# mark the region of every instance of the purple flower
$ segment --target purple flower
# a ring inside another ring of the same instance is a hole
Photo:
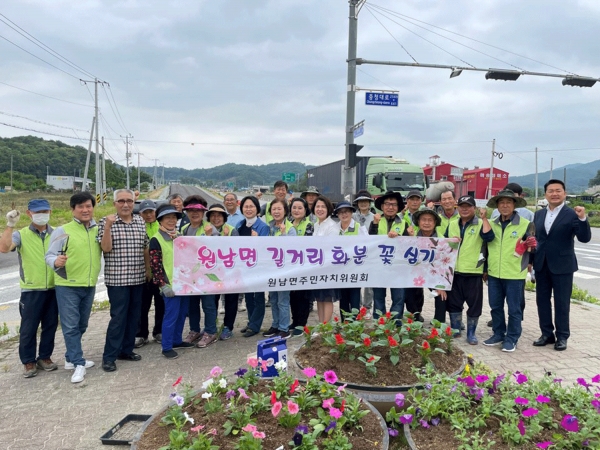
[[[430,427],[429,423],[425,420],[423,420],[423,419],[419,421],[422,427],[426,428],[430,428]]]
[[[480,388],[472,387],[470,390],[470,394],[473,395],[475,395],[475,400],[478,401],[483,397],[485,393],[485,389],[484,388]]]
[[[541,449],[545,449],[549,447],[549,446],[554,444],[553,443],[552,441],[544,441],[546,442],[541,442],[536,444],[537,447]]]
[[[338,378],[336,374],[333,370],[329,370],[329,371],[324,372],[324,378],[328,383],[333,384],[336,382],[337,382]]]
[[[170,394],[169,397],[171,399],[173,399],[178,395],[177,392],[174,392]]]
[[[427,390],[431,390],[432,389],[432,385],[429,383],[428,382],[425,386],[426,391]]]
[[[329,425],[325,428],[324,432],[327,433],[332,430],[336,427],[337,423],[336,421],[330,421]]]
[[[394,437],[398,436],[398,430],[392,428],[388,428],[388,432],[390,436]]]
[[[538,414],[539,410],[538,410],[534,408],[529,408],[523,411],[523,416],[528,417],[530,417],[534,416]]]
[[[295,446],[299,446],[302,445],[303,438],[303,434],[297,432],[293,435],[292,439],[294,443]]]
[[[183,406],[184,402],[184,398],[178,395],[176,395],[173,399],[178,406]]]
[[[590,389],[588,388],[592,386],[586,382],[584,378],[578,378],[577,381],[578,384],[584,387],[589,390]]]
[[[577,417],[570,415],[565,415],[562,420],[561,422],[561,426],[567,431],[572,432],[578,432],[579,430],[578,421]]]
[[[477,383],[483,383],[489,380],[489,377],[486,375],[477,375],[476,379]]]
[[[496,390],[497,390],[498,386],[503,380],[505,378],[505,374],[501,374],[496,377],[493,382],[493,389]]]
[[[519,397],[518,397],[514,400],[516,404],[523,405],[527,405],[529,402],[529,400],[525,398]]]
[[[457,378],[457,381],[464,383],[466,386],[471,387],[475,386],[475,380],[470,376],[466,376],[468,377],[461,378]]]
[[[517,384],[522,384],[528,381],[528,379],[526,375],[520,372],[515,372],[515,374],[514,374]]]
[[[229,390],[225,395],[227,400],[231,399],[231,398],[235,397],[236,393],[234,390]]]
[[[304,425],[300,425],[296,427],[295,431],[299,433],[306,434],[308,434],[309,431],[308,426]]]
[[[593,407],[597,409],[598,412],[600,412],[600,400],[592,400],[591,403]]]
[[[594,376],[591,381],[594,383],[600,383],[600,374],[599,374],[595,376]]]
[[[454,384],[450,390],[451,393],[454,393],[456,391],[457,387],[456,383],[455,386]]]
[[[438,426],[440,422],[440,419],[438,418],[435,418],[431,419],[431,422],[433,426]]]
[[[561,384],[562,383],[562,379],[556,378],[552,381],[555,383]]]
[[[236,372],[234,374],[239,377],[245,376],[244,375],[246,372],[247,374],[247,369],[241,368]]]
[[[401,408],[404,406],[404,402],[405,398],[403,394],[401,393],[397,393],[395,397],[395,402],[398,407]]]
[[[526,431],[523,420],[521,419],[518,424],[518,429],[522,437],[523,436],[524,436],[526,432]]]
[[[401,423],[406,424],[407,424],[411,423],[413,419],[413,415],[411,414],[406,414],[402,416],[401,415],[399,419]]]
[[[542,403],[548,403],[552,400],[550,398],[542,395],[538,395],[538,397],[536,399],[537,402]]]

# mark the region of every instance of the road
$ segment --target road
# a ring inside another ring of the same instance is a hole
[[[578,261],[579,271],[574,274],[574,283],[580,288],[587,290],[592,297],[600,298],[600,228],[592,228],[592,240],[586,244],[579,243],[576,239],[575,244],[575,249]]]

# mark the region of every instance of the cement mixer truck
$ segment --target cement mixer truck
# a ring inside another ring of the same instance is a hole
[[[390,190],[398,192],[405,196],[410,190],[419,190],[424,197],[427,186],[427,180],[421,166],[411,164],[404,159],[389,157],[370,156],[358,158],[356,166],[356,182],[357,190],[366,189],[375,198]],[[321,193],[326,196],[334,203],[344,200],[342,192],[342,173],[345,161],[341,160],[307,170],[308,185],[317,187]]]

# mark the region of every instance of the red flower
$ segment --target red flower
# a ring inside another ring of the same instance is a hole
[[[450,326],[448,326],[445,331],[445,334],[448,336],[452,336],[452,330]]]
[[[408,332],[409,331],[411,330],[411,327],[408,327],[406,328]]]
[[[413,322],[414,321],[410,318],[408,318],[407,321],[407,323],[412,324]]]
[[[271,403],[272,405],[276,403],[277,401],[276,393],[277,392],[273,391],[271,393]]]
[[[182,380],[182,376],[180,376],[175,382],[172,386],[175,387],[180,384]]]
[[[310,334],[310,331],[308,327],[306,326],[304,326],[304,333],[308,335]]]
[[[362,316],[366,315],[367,311],[366,307],[361,307],[359,311],[360,315]]]
[[[363,319],[363,316],[359,313],[356,318],[357,321],[359,321]]]
[[[346,401],[344,398],[342,401],[342,403],[339,409],[340,409],[341,412],[344,412]]]
[[[439,336],[439,334],[436,328],[434,328],[431,330],[430,337],[435,337]]]
[[[390,347],[394,347],[398,346],[398,342],[391,336],[388,336],[388,342],[390,346]]]
[[[345,342],[344,338],[340,335],[342,334],[336,334],[335,336],[336,344],[339,345],[344,344]]]
[[[334,317],[334,321],[337,322],[339,321],[338,317]]]
[[[326,325],[327,323],[327,321],[325,321],[324,320],[323,325]]]
[[[424,341],[422,345],[423,349],[427,350],[430,349],[430,344],[426,341]]]
[[[296,379],[293,383],[290,389],[290,393],[293,394],[298,386],[299,385],[299,381]]]
[[[378,321],[378,324],[383,325],[385,324],[385,320],[384,317],[380,317]]]
[[[366,347],[370,347],[372,343],[371,339],[368,337],[363,340],[363,343]]]
[[[386,318],[391,319],[391,311],[390,313],[389,311],[385,313]]]
[[[372,357],[368,358],[367,362],[369,363],[373,361],[374,359],[375,361],[375,357],[374,356],[370,356]]]
[[[384,332],[386,335],[389,335],[391,331],[389,329],[385,329]]]

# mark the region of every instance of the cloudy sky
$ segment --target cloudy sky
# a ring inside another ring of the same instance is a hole
[[[100,134],[106,138],[109,155],[119,163],[125,164],[125,144],[119,136],[131,133],[143,165],[163,164],[189,168],[206,168],[229,162],[252,164],[293,161],[319,165],[344,157],[348,29],[348,3],[344,0],[212,0],[3,0],[0,9],[0,137],[28,134],[85,145],[93,114],[93,83],[83,84],[78,80],[96,77],[111,84],[99,89]],[[391,155],[424,165],[431,154],[462,167],[489,166],[493,138],[504,157],[495,165],[516,175],[534,172],[534,147],[539,147],[539,171],[567,164],[599,159],[600,82],[592,88],[562,87],[561,79],[524,76],[515,82],[485,80],[484,72],[466,72],[450,80],[450,70],[364,65],[358,67],[357,85],[363,88],[399,90],[399,107],[365,106],[364,91],[357,94],[356,121],[365,120],[365,134],[356,141],[365,146],[360,155]],[[600,77],[599,0],[493,0],[467,1],[369,0],[360,12],[358,23],[358,56],[365,59],[500,68]],[[15,25],[79,67],[69,66],[14,31]]]

